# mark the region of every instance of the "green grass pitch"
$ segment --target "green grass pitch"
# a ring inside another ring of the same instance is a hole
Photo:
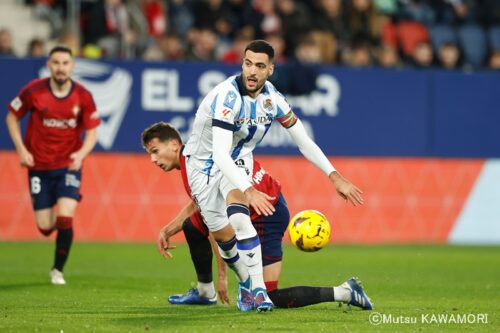
[[[280,287],[299,285],[334,286],[353,276],[359,276],[376,306],[373,312],[338,307],[338,303],[325,303],[297,309],[276,309],[270,314],[240,313],[234,305],[200,306],[175,306],[167,304],[166,297],[170,294],[186,291],[196,279],[185,244],[174,250],[174,260],[165,260],[158,255],[153,244],[75,243],[65,273],[67,286],[53,286],[49,284],[48,273],[52,260],[53,242],[33,243],[0,243],[0,332],[265,332],[500,332],[500,247],[414,246],[330,246],[316,253],[303,253],[290,246],[286,246]],[[378,325],[370,324],[370,314],[376,312],[385,317],[385,322]],[[455,317],[455,322],[439,323],[432,321],[440,316]],[[234,275],[230,275],[229,280],[233,301],[236,293]],[[480,314],[486,314],[487,323],[477,321]],[[465,318],[467,323],[459,322]]]

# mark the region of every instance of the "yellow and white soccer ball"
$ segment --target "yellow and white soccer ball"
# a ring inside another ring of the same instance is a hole
[[[288,229],[291,242],[299,249],[306,252],[313,252],[321,249],[328,244],[331,232],[330,223],[324,215],[318,211],[314,210],[305,210],[296,214],[290,221]]]

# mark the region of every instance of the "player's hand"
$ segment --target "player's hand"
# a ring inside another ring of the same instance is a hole
[[[335,187],[338,194],[345,200],[352,203],[354,206],[361,205],[365,202],[362,196],[362,191],[348,180],[341,175],[336,170],[329,175],[330,179],[333,183]]]
[[[157,248],[159,253],[165,258],[169,259],[173,258],[173,256],[170,252],[169,250],[175,249],[177,247],[170,244],[170,236],[166,233],[165,228],[164,229],[163,227],[158,236],[157,243]]]
[[[29,151],[25,150],[26,151],[22,151],[19,155],[21,167],[32,167],[35,165],[33,156]]]
[[[275,197],[271,197],[264,193],[259,191],[253,187],[249,187],[244,193],[248,201],[250,206],[254,209],[257,214],[262,215],[268,216],[272,215],[275,211],[275,207],[269,202],[275,199]]]
[[[75,152],[71,154],[70,157],[72,161],[68,168],[70,170],[75,171],[80,169],[81,168],[84,157],[80,154],[77,152]]]
[[[230,297],[229,299],[227,288],[227,275],[223,274],[224,275],[219,274],[218,276],[217,289],[218,297],[222,304],[231,304]]]

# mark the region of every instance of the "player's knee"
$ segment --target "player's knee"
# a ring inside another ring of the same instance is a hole
[[[256,231],[251,222],[250,218],[249,209],[245,205],[237,204],[230,204],[227,208],[227,215],[230,223],[239,239],[244,238],[248,238],[256,235]]]
[[[212,234],[214,238],[218,243],[221,242],[227,242],[231,240],[235,237],[235,232],[232,226],[228,224],[221,229],[216,231],[213,231]]]
[[[50,216],[36,217],[36,224],[39,230],[50,230],[54,228],[54,221],[53,221],[51,216],[49,215]]]
[[[245,194],[240,191],[235,189],[236,190],[232,190],[227,194],[226,203],[230,203],[230,202],[234,203],[237,202],[247,206],[249,205],[248,199],[246,198]]]
[[[249,208],[246,205],[237,203],[233,203],[228,205],[226,210],[228,218],[231,219],[231,218],[240,214],[247,215],[245,216],[250,216]]]
[[[189,217],[187,218],[186,218],[182,224],[182,229],[184,233],[188,233],[192,230],[193,226],[191,221]]]
[[[55,229],[55,228],[52,227],[52,228],[45,229],[39,226],[38,225],[38,229],[41,234],[45,236],[50,236]]]
[[[182,229],[184,233],[187,240],[191,240],[205,238],[207,237],[201,233],[194,225],[190,218],[189,217],[184,220],[184,221],[182,225]]]

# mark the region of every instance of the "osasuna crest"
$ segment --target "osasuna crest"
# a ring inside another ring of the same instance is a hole
[[[80,111],[80,107],[77,105],[75,105],[72,110],[75,117],[78,117],[78,115]]]
[[[75,81],[82,83],[86,89],[90,91],[95,101],[101,123],[97,130],[97,141],[104,149],[109,150],[111,149],[129,104],[131,96],[132,78],[131,74],[127,71],[121,68],[88,60],[76,59],[75,71],[72,77]],[[39,77],[48,77],[50,74],[47,68],[44,67],[39,70]],[[72,110],[76,117],[81,110],[79,106],[75,106]]]

